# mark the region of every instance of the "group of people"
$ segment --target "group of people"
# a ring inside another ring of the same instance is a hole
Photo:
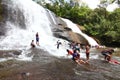
[[[73,60],[77,63],[79,64],[84,63],[88,63],[90,54],[90,48],[91,48],[89,44],[86,44],[85,47],[86,60],[82,60],[80,57],[80,47],[81,49],[80,43],[77,43],[73,42],[69,44],[71,49],[68,49],[66,50],[68,54],[66,55],[72,55],[72,60]],[[101,53],[104,57],[105,61],[109,62],[113,61],[110,59],[112,58],[112,54],[114,51],[114,49],[105,49],[107,50],[102,50]],[[115,63],[119,63],[116,61],[116,62],[114,61]]]
[[[85,61],[80,58],[80,52],[81,44],[80,43],[72,42],[69,44],[68,44],[70,48],[71,49],[68,49],[66,50],[68,54],[66,55],[72,55],[72,60],[73,60],[79,64],[84,63],[88,63],[89,59],[90,51],[90,46],[91,45],[87,44],[85,46],[86,60]],[[112,49],[109,49],[101,51],[101,53],[104,57],[105,60],[109,62],[111,61],[112,53],[115,51]],[[38,31],[35,36],[36,38],[36,44],[35,46],[34,40],[32,40],[31,45],[32,49],[33,48],[37,45],[38,47],[39,45],[39,36]],[[59,49],[59,46],[63,44],[59,41],[61,40],[58,40],[57,43],[57,49]]]
[[[86,45],[85,46],[86,60],[85,61],[80,58],[80,47],[81,49],[80,43],[73,42],[69,44],[69,45],[71,49],[68,49],[66,50],[68,54],[66,55],[72,55],[72,60],[79,64],[81,64],[88,63],[89,59],[90,50],[90,46],[88,44]]]
[[[38,31],[35,36],[36,36],[36,45],[39,46],[39,36]],[[32,40],[31,44],[30,44],[33,49],[35,46],[34,40]]]

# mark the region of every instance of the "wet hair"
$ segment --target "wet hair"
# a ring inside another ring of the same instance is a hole
[[[114,52],[114,49],[110,49],[111,52]]]
[[[111,54],[115,51],[113,49],[109,49],[107,52],[110,54]]]

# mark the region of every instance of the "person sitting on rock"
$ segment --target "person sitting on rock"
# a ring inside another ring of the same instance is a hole
[[[72,60],[79,64],[82,64],[87,63],[81,59],[80,58],[80,54],[76,51],[78,50],[74,50],[73,54],[72,55]]]
[[[109,62],[110,60],[111,62],[112,53],[115,51],[112,49],[109,49],[101,51],[101,54],[104,55],[104,59]]]
[[[31,45],[32,49],[33,48],[35,47],[34,40],[32,40]]]

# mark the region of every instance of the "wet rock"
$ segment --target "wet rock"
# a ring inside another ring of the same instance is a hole
[[[32,62],[27,62],[27,61],[23,63],[14,61],[11,60],[1,64],[1,69],[0,67],[2,73],[0,73],[0,80],[120,80],[120,67],[119,65],[115,65],[108,63],[107,63],[100,58],[96,59],[90,59],[89,64],[81,64],[79,65],[75,63],[75,62],[70,59],[62,58],[58,58],[49,54],[47,51],[41,49],[33,48],[35,49],[31,49],[31,54],[34,54]],[[99,52],[94,52],[97,53]],[[6,67],[7,66],[9,67]]]
[[[20,55],[22,51],[20,50],[0,50],[0,58],[13,57]]]
[[[71,41],[75,41],[79,43],[86,44],[88,43],[86,39],[82,36],[79,34],[73,32],[71,28],[67,27],[67,24],[59,17],[54,17],[56,21],[57,25],[56,24],[52,24],[52,28],[53,34],[55,37],[63,39],[71,42]],[[53,15],[55,15],[54,13]]]
[[[25,16],[23,14],[22,10],[18,8],[12,6],[13,4],[13,2],[12,1],[2,0],[2,4],[4,12],[3,10],[3,12],[4,16],[3,14],[4,21],[10,21],[10,22],[15,24],[16,25],[20,26],[20,28],[25,29],[26,29],[26,24],[24,23],[25,21]],[[16,6],[15,4],[14,6]],[[16,24],[16,22],[17,22],[17,23]],[[6,26],[6,28],[7,28],[7,27]]]
[[[63,28],[67,31],[72,31],[72,29],[67,27]]]

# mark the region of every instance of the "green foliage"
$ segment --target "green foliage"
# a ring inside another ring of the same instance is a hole
[[[120,4],[120,0],[100,0],[100,4],[99,7],[105,7],[105,8],[109,5],[115,3]]]
[[[88,7],[84,5],[80,6],[77,4],[73,4],[73,1],[71,0],[70,3],[66,2],[63,0],[54,0],[56,1],[52,4],[49,4],[47,3],[43,5],[45,7],[49,9],[54,12],[57,16],[59,16],[69,19],[75,23],[76,23],[85,27],[85,31],[83,31],[87,33],[87,34],[97,38],[101,41],[101,44],[113,46],[115,45],[116,46],[120,46],[120,45],[117,44],[120,44],[120,8],[119,8],[112,12],[109,12],[105,9],[107,8],[101,7],[97,8],[93,10],[89,9]],[[110,3],[114,2],[114,0],[111,0]],[[107,0],[103,0],[103,3],[107,2],[105,1]]]

